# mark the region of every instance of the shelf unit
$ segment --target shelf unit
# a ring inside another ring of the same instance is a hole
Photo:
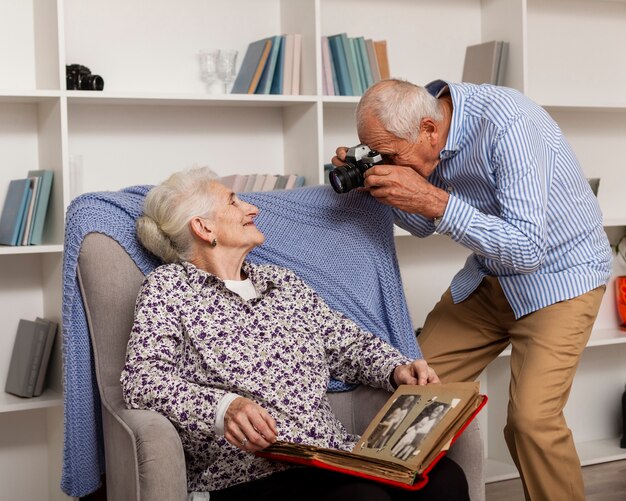
[[[353,120],[358,97],[322,96],[320,36],[342,32],[387,40],[392,75],[423,84],[437,78],[460,80],[466,46],[495,38],[510,42],[505,84],[521,90],[544,106],[562,126],[589,177],[601,177],[599,199],[610,239],[615,242],[626,229],[626,213],[621,199],[626,187],[620,155],[626,131],[626,55],[605,48],[626,46],[626,2],[585,0],[543,0],[245,0],[192,0],[112,1],[81,0],[0,0],[0,70],[0,203],[11,179],[23,177],[29,169],[48,168],[56,173],[43,246],[0,249],[0,292],[3,328],[0,337],[0,387],[4,386],[13,340],[19,319],[43,316],[60,322],[63,218],[73,192],[116,189],[131,185],[158,183],[173,171],[194,165],[208,165],[221,173],[295,173],[304,175],[309,186],[323,181],[323,167],[338,146],[358,143]],[[58,342],[51,366],[50,389],[40,398],[25,400],[0,393],[0,484],[7,499],[68,499],[59,490],[62,441],[61,359]],[[615,418],[626,377],[626,337],[617,331],[612,290],[609,286],[592,338],[584,355],[566,411],[584,464],[626,457],[626,453],[615,446],[619,429]],[[201,47],[237,48],[241,59],[250,41],[287,31],[303,33],[301,96],[207,95],[199,78],[196,54]],[[423,241],[397,233],[398,254],[413,322],[418,327],[469,253],[441,235]],[[508,379],[506,352],[480,377],[491,403],[481,416],[486,444],[489,481],[516,476],[502,438]],[[65,64],[83,64],[105,79],[105,92],[65,91]],[[626,273],[626,267],[616,259],[614,275]],[[81,158],[79,171],[73,169],[75,155]]]

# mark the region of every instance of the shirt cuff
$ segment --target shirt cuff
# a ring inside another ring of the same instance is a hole
[[[450,195],[445,211],[442,218],[437,227],[436,233],[448,235],[455,241],[460,241],[464,236],[471,224],[476,210],[475,208],[452,195]]]
[[[221,399],[218,404],[215,417],[215,432],[216,436],[224,436],[225,432],[224,427],[224,422],[225,414],[227,410],[230,405],[239,395],[232,393],[226,393]]]

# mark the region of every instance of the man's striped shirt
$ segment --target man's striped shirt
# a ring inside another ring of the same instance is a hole
[[[612,254],[603,226],[600,208],[571,147],[557,125],[543,109],[516,90],[489,85],[455,84],[439,80],[425,86],[435,97],[449,89],[453,104],[453,111],[449,133],[444,149],[440,152],[440,162],[428,179],[434,185],[449,192],[450,199],[436,232],[448,235],[455,241],[473,251],[462,270],[452,279],[451,292],[456,303],[464,300],[476,289],[485,275],[496,275],[517,318],[551,304],[575,297],[607,283],[610,274]],[[436,230],[431,219],[395,210],[398,224],[417,236],[426,237]]]

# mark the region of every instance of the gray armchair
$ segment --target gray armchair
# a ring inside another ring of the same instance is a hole
[[[101,401],[106,465],[107,496],[109,501],[186,501],[187,495],[184,453],[176,430],[166,418],[152,411],[126,410],[119,380],[124,361],[127,342],[132,325],[135,299],[144,277],[123,248],[114,240],[100,233],[90,233],[83,241],[78,260],[78,279],[93,349],[97,382]],[[329,393],[332,407],[351,433],[361,433],[388,397],[386,391],[360,387],[351,392]],[[450,450],[449,455],[462,466],[468,478],[472,500],[480,501],[484,498],[483,446],[477,422],[475,420]]]

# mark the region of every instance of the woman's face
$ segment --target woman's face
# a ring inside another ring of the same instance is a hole
[[[219,246],[223,248],[244,249],[250,250],[264,242],[265,238],[259,229],[254,225],[254,218],[259,214],[259,209],[255,206],[241,200],[228,187],[216,181],[210,184],[210,189],[215,200],[211,216],[207,219],[211,220],[211,228]]]

